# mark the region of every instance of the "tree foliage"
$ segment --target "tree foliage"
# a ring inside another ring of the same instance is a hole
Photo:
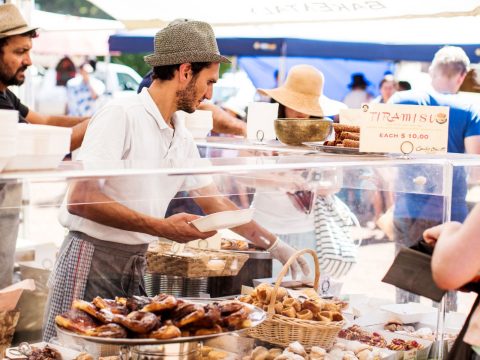
[[[88,1],[86,0],[36,0],[35,3],[36,7],[40,10],[62,14],[67,14],[77,16],[98,18],[105,19],[113,19],[112,17]]]

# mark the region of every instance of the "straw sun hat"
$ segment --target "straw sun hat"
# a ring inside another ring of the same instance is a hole
[[[38,27],[33,27],[29,26],[16,6],[12,4],[5,4],[0,6],[0,38],[11,37],[9,36],[20,35],[26,33],[30,31],[38,29]]]
[[[154,41],[154,53],[144,57],[145,62],[152,66],[159,66],[198,62],[230,63],[229,59],[220,55],[215,36],[212,28],[209,24],[204,22],[185,19],[177,19],[161,30],[156,33]]]
[[[281,86],[273,89],[258,89],[258,92],[272,98],[279,103],[296,111],[312,116],[320,117],[334,115],[338,114],[339,109],[346,106],[339,102],[330,99],[323,95],[324,77],[322,73],[314,67],[309,65],[296,65],[289,70],[285,83]]]

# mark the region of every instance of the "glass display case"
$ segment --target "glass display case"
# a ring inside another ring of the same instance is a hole
[[[476,171],[480,162],[474,157],[450,155],[442,159],[432,157],[346,156],[314,153],[299,149],[268,148],[251,144],[239,148],[203,143],[199,150],[207,157],[199,160],[180,159],[175,161],[99,163],[64,162],[57,170],[32,172],[5,172],[0,174],[1,235],[17,246],[15,280],[34,277],[37,287],[33,295],[25,293],[19,304],[21,315],[15,341],[38,341],[43,323],[43,314],[48,293],[47,280],[56,260],[72,249],[63,242],[69,231],[73,244],[86,233],[87,252],[102,247],[101,240],[116,244],[105,251],[105,261],[117,265],[116,254],[133,247],[139,256],[127,266],[110,266],[114,273],[104,277],[106,289],[111,278],[121,278],[117,296],[131,297],[133,289],[143,288],[150,297],[164,292],[180,297],[203,298],[236,297],[261,283],[275,283],[284,263],[292,253],[291,248],[313,250],[320,261],[319,295],[327,299],[335,298],[345,303],[343,327],[348,330],[354,324],[371,333],[380,333],[389,344],[394,338],[405,339],[405,332],[429,327],[430,334],[416,333],[414,338],[430,351],[430,357],[441,357],[445,349],[441,346],[431,346],[437,332],[453,337],[458,332],[474,299],[468,292],[449,296],[443,305],[447,311],[445,317],[439,304],[423,297],[413,296],[382,281],[400,248],[416,244],[424,228],[464,215],[469,211],[478,186]],[[233,212],[224,217],[206,219],[209,239],[195,241],[195,219],[212,213],[252,208],[246,215]],[[285,276],[283,286],[297,289],[311,286],[315,267],[313,258],[303,255],[311,274],[302,274],[299,266],[297,279]],[[91,255],[83,271],[99,271],[96,287],[100,286],[105,264],[97,268]],[[63,293],[94,294],[96,288],[86,286],[83,290],[64,288]],[[124,280],[143,265],[147,266],[143,279]],[[65,265],[56,276],[70,277],[78,269]],[[383,327],[393,321],[403,333],[390,333]],[[280,251],[267,251],[278,239],[282,242]],[[175,245],[175,240],[186,243],[186,247]],[[79,258],[83,258],[82,250],[76,249]],[[407,307],[393,306],[406,301]],[[253,349],[241,351],[245,356]]]

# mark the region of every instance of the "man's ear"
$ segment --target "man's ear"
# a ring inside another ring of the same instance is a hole
[[[187,82],[187,83],[191,80],[192,76],[192,67],[190,63],[184,63],[186,64],[181,64],[178,71],[179,71],[179,78],[181,82]]]

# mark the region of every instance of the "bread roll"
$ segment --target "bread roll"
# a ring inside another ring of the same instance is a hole
[[[304,320],[313,320],[313,314],[310,310],[306,309],[304,310],[302,310],[296,314],[297,318]]]

